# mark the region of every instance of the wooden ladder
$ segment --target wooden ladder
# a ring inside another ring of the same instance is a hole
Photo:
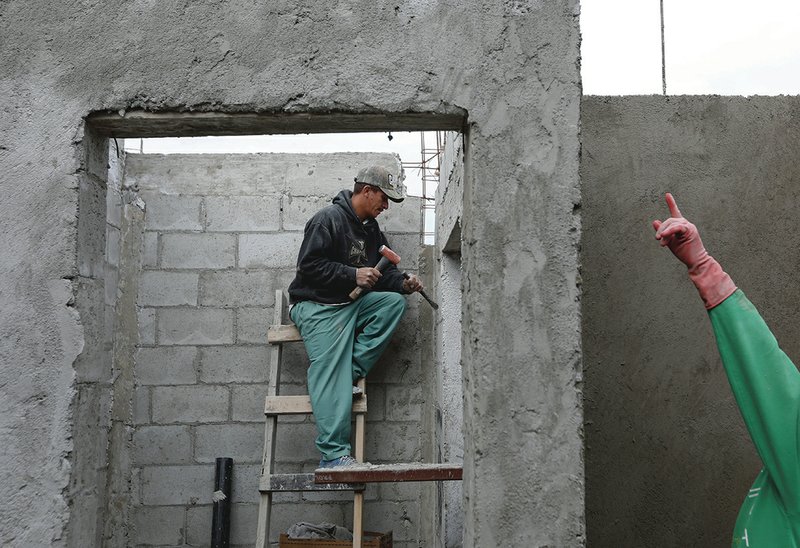
[[[285,301],[284,292],[277,289],[275,297],[274,320],[268,331],[268,342],[272,345],[270,358],[269,375],[265,408],[266,422],[261,474],[259,482],[260,500],[256,544],[256,548],[268,548],[269,542],[272,496],[276,492],[321,491],[354,491],[353,546],[358,548],[362,547],[364,483],[315,483],[313,473],[276,474],[274,468],[278,415],[313,414],[309,396],[278,396],[283,349],[283,344],[303,341],[299,332],[293,324],[283,324]],[[363,394],[354,401],[352,410],[355,415],[354,457],[363,463],[366,414],[367,410],[366,384],[363,378],[357,382]]]
[[[274,473],[275,445],[278,415],[311,414],[312,410],[309,396],[278,396],[282,360],[283,344],[303,341],[294,324],[284,324],[285,297],[283,291],[276,290],[274,320],[268,331],[268,342],[273,345],[271,351],[269,377],[265,407],[266,418],[264,447],[259,488],[261,495],[258,518],[256,548],[268,548],[272,498],[273,492],[312,491],[354,491],[353,528],[353,548],[362,548],[363,536],[363,506],[366,483],[420,481],[445,481],[462,479],[462,466],[458,464],[403,463],[383,465],[369,465],[323,469],[314,473],[282,474]],[[354,401],[352,411],[355,415],[354,456],[357,461],[364,462],[364,444],[367,407],[366,383],[364,378],[357,381],[363,395]]]

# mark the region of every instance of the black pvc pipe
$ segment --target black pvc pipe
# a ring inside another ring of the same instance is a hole
[[[216,458],[216,465],[214,495],[212,496],[213,504],[211,548],[228,548],[230,536],[230,518],[232,474],[233,458]]]

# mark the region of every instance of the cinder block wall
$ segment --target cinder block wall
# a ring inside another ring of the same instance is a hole
[[[795,152],[800,134],[800,98],[796,97],[587,97],[582,102],[583,275],[583,342],[585,355],[587,520],[589,546],[603,547],[636,546],[729,546],[737,512],[761,466],[727,383],[706,312],[682,265],[655,242],[650,221],[668,216],[663,194],[669,190],[675,195],[682,213],[698,226],[706,246],[760,311],[788,355],[800,365],[800,326],[797,321],[800,286],[796,283],[800,252],[795,240],[797,211],[800,200],[800,156]]]
[[[126,186],[136,188],[145,205],[145,223],[138,286],[139,343],[135,354],[135,405],[132,455],[134,544],[144,546],[180,545],[202,546],[209,542],[215,457],[234,458],[232,544],[246,547],[254,542],[259,495],[257,490],[264,431],[263,407],[270,350],[266,342],[267,325],[272,324],[275,288],[285,289],[292,278],[305,221],[343,188],[350,188],[358,167],[373,163],[397,165],[395,156],[383,154],[259,154],[249,155],[129,155],[125,175]],[[410,308],[388,351],[368,379],[369,406],[366,457],[373,462],[421,461],[421,372],[417,299],[410,297]],[[420,484],[384,485],[369,487],[364,519],[367,530],[394,531],[395,546],[418,546],[420,521]],[[324,495],[309,493],[279,496],[273,514],[272,538],[296,521],[329,522],[352,526],[352,494]],[[312,471],[319,458],[313,443],[316,433],[312,417],[280,419],[276,470],[286,472]],[[411,198],[393,205],[379,219],[404,267],[415,271],[419,252],[419,199]],[[306,355],[302,345],[294,345],[284,353],[281,394],[305,394]]]

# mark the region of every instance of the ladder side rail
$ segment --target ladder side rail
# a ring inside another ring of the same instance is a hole
[[[268,415],[265,421],[265,432],[262,462],[261,477],[272,474],[276,447],[277,415]],[[261,492],[257,528],[256,548],[268,548],[269,540],[272,499],[272,492]],[[283,346],[279,343],[272,346],[270,350],[270,365],[267,392],[267,397],[277,395],[280,378],[280,368],[282,361]],[[276,290],[275,299],[273,325],[280,326],[283,319],[284,297],[282,290]]]

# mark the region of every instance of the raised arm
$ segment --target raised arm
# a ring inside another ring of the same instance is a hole
[[[735,398],[752,439],[766,469],[774,481],[787,510],[800,512],[800,465],[798,461],[798,414],[800,410],[800,373],[781,349],[768,327],[755,308],[705,249],[696,226],[682,216],[673,197],[668,193],[666,197],[671,218],[653,222],[656,238],[687,266],[689,274],[705,304],[713,327],[719,351]]]

